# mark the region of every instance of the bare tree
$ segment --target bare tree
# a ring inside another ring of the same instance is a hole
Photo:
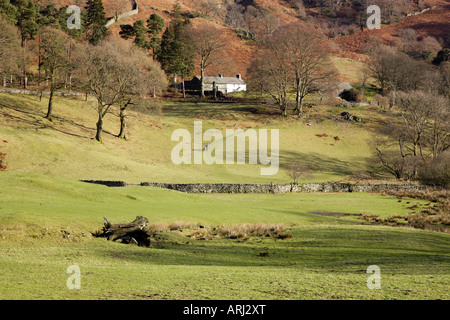
[[[48,121],[53,121],[52,115],[53,111],[53,98],[56,91],[64,86],[65,82],[66,74],[69,70],[70,64],[69,54],[73,45],[73,40],[66,34],[63,31],[50,27],[45,26],[39,31],[40,41],[40,53],[42,62],[42,66],[46,71],[46,72],[50,86],[50,94],[47,113],[45,117]]]
[[[18,59],[20,52],[20,42],[19,37],[18,30],[10,24],[0,14],[0,73],[3,77],[3,87],[6,87],[7,77],[12,74],[17,67]]]
[[[375,78],[382,88],[385,94],[390,94],[390,109],[396,104],[397,94],[400,91],[408,91],[418,89],[423,81],[424,70],[426,70],[427,66],[420,62],[415,60],[404,53],[394,48],[381,45],[376,45],[368,50],[368,53],[371,58],[371,61],[369,65],[371,72],[371,76]]]
[[[288,92],[293,89],[296,96],[295,112],[299,115],[303,112],[303,105],[305,97],[321,88],[321,83],[325,86],[333,82],[337,75],[337,70],[331,62],[321,38],[312,26],[305,26],[298,23],[294,23],[287,26],[278,28],[273,34],[260,43],[260,50],[255,61],[251,65],[249,72],[250,84],[253,89],[262,91],[270,95],[277,103],[281,109],[282,115],[286,116],[288,107]]]
[[[222,5],[223,0],[195,0],[194,2],[196,7],[200,10],[199,11],[202,16],[207,17],[214,18],[220,16],[223,11],[225,6]]]
[[[133,45],[128,43],[120,42],[117,50],[123,54],[122,58],[119,62],[119,71],[117,72],[118,78],[117,82],[120,91],[118,100],[120,124],[120,130],[118,137],[125,140],[127,139],[126,132],[126,111],[130,105],[140,105],[145,98],[152,94],[165,89],[167,85],[167,79],[159,64],[141,50],[139,50]]]
[[[275,13],[268,9],[263,8],[259,8],[259,13],[257,18],[257,22],[258,30],[255,32],[258,34],[262,37],[272,36],[275,31],[280,27],[280,19]]]
[[[297,161],[292,161],[290,164],[289,176],[292,178],[295,184],[298,184],[301,178],[305,178],[310,176],[310,171],[309,167],[305,164]]]
[[[287,116],[288,104],[288,92],[294,88],[295,76],[285,52],[281,50],[278,47],[275,46],[271,47],[262,47],[252,61],[248,69],[248,76],[249,88],[255,91],[259,91],[268,95],[276,102],[281,112],[281,116]]]
[[[405,93],[401,92],[398,97],[398,106],[401,111],[401,115],[403,123],[402,130],[402,134],[404,137],[406,147],[414,157],[420,156],[424,158],[424,143],[425,133],[427,126],[428,119],[432,116],[432,111],[428,105],[429,100],[426,94],[420,91],[418,91]]]
[[[201,96],[204,97],[204,78],[206,69],[212,65],[218,64],[222,61],[226,44],[222,37],[221,31],[217,27],[204,24],[191,29],[191,39],[193,43],[193,47],[200,65],[201,75]]]
[[[131,1],[129,0],[115,0],[108,3],[110,11],[112,11],[113,15],[116,20],[119,18],[119,15],[127,11],[127,10],[131,10]]]
[[[241,5],[236,3],[231,3],[227,8],[227,10],[225,18],[225,23],[230,26],[234,28],[245,28],[244,14],[245,8],[245,7]]]
[[[83,86],[94,95],[97,101],[95,109],[98,116],[95,140],[102,143],[103,120],[106,115],[111,112],[114,105],[119,105],[119,116],[121,123],[119,138],[126,139],[125,129],[126,127],[126,109],[155,90],[163,90],[167,84],[165,75],[159,64],[133,44],[119,38],[108,38],[100,42],[97,46],[89,45],[85,46],[83,52],[78,57],[78,63],[82,66],[80,70],[80,77],[84,82]]]
[[[404,122],[403,131],[410,145],[409,150],[415,155],[420,155],[422,159],[429,157],[435,158],[440,154],[450,148],[450,103],[448,99],[435,93],[429,93],[422,91],[414,91],[406,93],[401,93],[399,96],[398,106],[402,112],[402,118]]]
[[[380,161],[384,168],[399,179],[404,178],[408,180],[417,176],[417,171],[421,164],[438,157],[443,153],[450,149],[450,109],[449,100],[442,96],[432,93],[421,91],[411,91],[406,93],[402,92],[398,93],[398,107],[400,111],[400,121],[393,120],[391,124],[385,127],[384,135],[386,138],[384,142],[379,144],[376,148]]]
[[[112,106],[120,101],[122,97],[123,87],[126,82],[126,75],[122,75],[127,58],[120,50],[120,39],[109,38],[100,42],[97,46],[89,45],[85,46],[83,54],[78,57],[81,68],[81,79],[83,79],[85,88],[94,95],[97,101],[95,109],[98,116],[96,127],[96,133],[95,140],[101,143],[103,142],[102,137],[104,117],[109,113]]]
[[[284,51],[289,62],[295,74],[295,80],[296,102],[295,110],[300,116],[303,110],[303,103],[306,96],[318,89],[320,81],[328,83],[337,78],[338,72],[332,63],[328,54],[328,50],[320,36],[313,26],[298,23],[294,23],[285,27],[279,28],[268,42],[269,46],[279,46],[278,50]]]

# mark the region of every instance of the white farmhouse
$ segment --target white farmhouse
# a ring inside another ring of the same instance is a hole
[[[212,92],[214,87],[212,86],[215,85],[217,91],[226,94],[230,93],[235,92],[247,91],[247,85],[239,73],[236,77],[224,77],[221,73],[217,76],[204,76],[204,88],[205,92]],[[201,88],[201,76],[197,76],[187,83],[186,84],[186,88],[189,90],[196,91],[200,92]]]

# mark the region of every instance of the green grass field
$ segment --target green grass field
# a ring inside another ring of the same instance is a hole
[[[393,213],[404,214],[408,211],[406,202],[398,202],[396,198],[370,194],[207,195],[192,195],[146,187],[110,188],[41,175],[2,173],[0,223],[1,297],[9,299],[359,299],[449,299],[449,234],[409,229],[364,225],[356,216],[342,217],[322,216],[311,212],[332,210],[354,214],[375,212],[387,217]],[[254,237],[244,240],[215,239],[201,240],[189,237],[192,230],[162,232],[153,240],[150,249],[110,242],[104,239],[92,237],[91,233],[101,228],[104,214],[113,223],[129,222],[137,215],[147,216],[151,223],[185,221],[200,223],[208,227],[257,222],[286,224],[292,237],[284,240]],[[371,264],[381,267],[382,290],[369,290],[365,284],[369,276],[366,271]],[[81,268],[81,290],[68,290],[66,269],[73,264]],[[423,201],[410,200],[419,206]]]
[[[112,114],[106,117],[104,144],[94,142],[95,113],[88,103],[76,98],[56,98],[55,123],[44,121],[46,98],[40,103],[37,97],[0,94],[0,151],[6,154],[7,171],[0,173],[0,299],[277,299],[449,299],[450,234],[404,228],[371,225],[359,218],[359,214],[378,214],[382,218],[411,213],[411,205],[426,206],[429,201],[402,199],[373,193],[223,194],[186,194],[168,190],[145,187],[110,188],[79,182],[80,179],[122,180],[131,183],[148,182],[176,182],[289,183],[288,164],[293,159],[304,161],[313,169],[313,175],[305,181],[336,181],[350,179],[353,174],[365,169],[372,154],[371,144],[375,126],[386,115],[360,107],[351,111],[366,119],[363,123],[344,123],[327,119],[338,115],[345,109],[317,106],[307,119],[285,118],[251,113],[251,105],[154,101],[144,111],[129,111],[128,142],[115,138],[119,119]],[[179,128],[193,129],[193,120],[203,120],[204,128],[275,128],[280,130],[280,171],[276,176],[264,177],[259,175],[260,166],[242,165],[216,166],[176,166],[171,163],[170,153],[175,143],[169,141],[172,131]],[[156,233],[149,248],[110,242],[92,235],[102,227],[104,215],[113,223],[127,223],[139,215],[147,217],[151,224],[186,222],[205,225],[206,229],[250,223],[285,224],[291,237],[283,240],[269,237],[250,237],[243,239],[213,238],[205,241],[191,236],[200,229],[189,229]],[[81,269],[81,290],[69,290],[66,285],[68,267],[75,264]],[[381,290],[370,290],[367,286],[367,267],[377,265],[381,270]],[[325,133],[328,137],[316,136]]]
[[[373,153],[370,142],[374,123],[352,124],[333,121],[328,117],[337,117],[345,108],[318,107],[310,113],[310,119],[282,118],[275,116],[252,114],[250,106],[235,104],[182,103],[153,101],[148,108],[138,112],[128,112],[128,141],[122,141],[113,136],[118,133],[119,119],[113,114],[106,115],[105,122],[104,144],[100,145],[92,139],[95,135],[96,114],[92,107],[93,101],[85,102],[80,98],[57,98],[55,104],[55,123],[44,120],[47,98],[40,102],[36,96],[20,96],[1,94],[0,99],[0,147],[7,156],[6,161],[10,171],[47,174],[76,179],[124,180],[132,184],[144,181],[182,183],[192,182],[267,183],[274,182],[289,183],[288,169],[291,161],[296,160],[306,163],[315,171],[308,181],[332,181],[346,179],[353,173],[365,169],[367,161]],[[225,134],[225,129],[280,129],[280,172],[274,176],[261,176],[259,165],[173,165],[170,151],[178,144],[171,141],[172,132],[177,129],[187,129],[193,133],[194,121],[203,120],[203,129],[216,128]],[[375,119],[383,115],[360,108],[351,111],[361,116]],[[316,135],[328,134],[322,138]],[[338,142],[333,137],[339,137]],[[312,122],[312,126],[305,125]]]

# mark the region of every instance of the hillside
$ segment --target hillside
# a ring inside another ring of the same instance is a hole
[[[356,27],[354,35],[339,36],[335,39],[330,39],[330,45],[335,55],[356,60],[363,58],[363,48],[368,42],[371,37],[377,37],[388,43],[396,37],[396,32],[401,29],[411,28],[417,31],[420,37],[431,36],[441,42],[445,48],[449,46],[450,40],[448,31],[450,27],[450,0],[431,0],[424,2],[423,6],[434,8],[422,14],[406,17],[402,21],[388,25],[382,25],[382,30],[367,30],[361,31]],[[254,48],[246,41],[239,39],[232,28],[224,26],[222,21],[216,21],[216,25],[223,30],[224,39],[227,43],[227,53],[234,63],[224,68],[209,71],[213,74],[222,73],[234,75],[237,71],[245,76],[248,63],[251,59]],[[292,22],[299,21],[297,11],[286,1],[259,0],[245,2],[259,8],[263,8],[276,15],[279,25]],[[145,19],[153,13],[161,14],[168,22],[171,16],[166,13],[173,7],[175,0],[162,0],[156,1],[140,0],[141,11],[138,15],[125,19],[122,23],[132,23],[139,19]],[[326,34],[335,27],[335,23],[343,17],[332,18],[319,14],[315,8],[307,8],[306,12],[311,21]],[[198,11],[198,1],[183,1],[183,7],[186,12]],[[201,18],[194,19],[194,24],[215,23]],[[410,1],[412,13],[421,11],[416,5],[416,1]],[[117,35],[119,27],[118,23],[110,29],[113,34]],[[352,11],[346,15],[357,16],[357,12]]]
[[[288,175],[290,163],[294,160],[305,162],[314,170],[308,181],[331,181],[347,179],[354,173],[367,169],[373,150],[370,145],[373,130],[385,115],[368,107],[355,108],[352,113],[363,118],[365,123],[353,123],[331,120],[347,109],[340,107],[316,106],[307,119],[281,118],[276,113],[272,115],[255,113],[263,105],[239,103],[204,103],[151,100],[145,109],[128,111],[128,142],[117,139],[119,119],[115,114],[108,114],[105,118],[105,136],[103,145],[94,141],[96,117],[93,99],[85,102],[83,98],[57,98],[55,102],[54,124],[45,120],[47,97],[40,102],[38,96],[16,95],[1,93],[0,98],[0,149],[6,154],[7,171],[48,174],[78,180],[123,180],[130,183],[151,182],[168,182],[177,183],[200,182],[231,183],[268,183],[273,182],[288,183],[292,181]],[[260,176],[260,165],[173,165],[170,152],[178,144],[171,141],[172,132],[177,129],[188,129],[191,133],[194,128],[194,121],[203,121],[203,130],[213,128],[225,133],[225,129],[280,129],[280,170],[275,176]]]
[[[335,56],[349,58],[357,61],[364,60],[363,49],[365,44],[369,42],[371,37],[379,38],[388,43],[396,38],[396,32],[401,29],[411,28],[417,31],[420,37],[430,36],[441,42],[443,47],[448,47],[450,42],[448,31],[450,27],[450,0],[427,0],[421,2],[420,8],[417,1],[405,1],[406,5],[402,9],[411,14],[419,12],[424,8],[433,8],[425,13],[404,18],[400,21],[387,25],[383,24],[381,30],[361,30],[354,24],[358,14],[354,9],[351,1],[342,1],[346,4],[332,17],[322,14],[319,9],[313,6],[305,6],[305,20],[311,22],[327,36],[331,36],[329,42]],[[227,76],[233,76],[237,73],[241,73],[245,77],[247,72],[247,68],[254,52],[254,47],[251,42],[239,39],[234,28],[226,24],[223,5],[219,14],[212,13],[211,8],[205,8],[203,0],[186,0],[180,2],[183,12],[202,16],[191,19],[194,25],[205,24],[213,24],[222,30],[224,39],[227,44],[226,54],[230,57],[226,66],[213,67],[207,71],[211,74],[222,73]],[[271,14],[270,19],[266,22],[281,25],[299,20],[299,12],[292,3],[294,1],[276,0],[253,0],[239,2],[242,8],[255,7]],[[117,37],[120,30],[120,24],[132,24],[138,20],[146,20],[151,14],[155,13],[163,17],[168,25],[171,18],[170,12],[177,0],[138,0],[139,14],[122,19],[110,27],[110,33]],[[131,2],[127,0],[121,0],[115,1],[103,0],[107,17],[113,17],[115,11],[122,12],[131,10]],[[56,0],[57,5],[68,5],[67,0]],[[217,0],[211,2],[210,6],[215,3],[227,2]],[[80,6],[84,0],[80,0]]]
[[[439,6],[421,14],[407,17],[398,23],[390,25],[383,25],[381,30],[367,30],[333,40],[337,45],[341,52],[340,56],[354,57],[363,54],[364,46],[370,42],[372,37],[379,39],[386,44],[390,44],[398,38],[397,31],[410,28],[414,30],[418,33],[419,38],[432,37],[436,39],[445,47],[450,47],[450,34],[448,30],[450,29],[450,1],[437,1],[435,5]]]

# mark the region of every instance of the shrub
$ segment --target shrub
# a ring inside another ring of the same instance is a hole
[[[357,102],[362,100],[360,92],[354,88],[353,89],[345,90],[340,94],[340,97],[345,100],[348,101],[357,101]]]
[[[179,221],[177,222],[171,223],[168,227],[170,231],[173,231],[187,229],[194,229],[199,227],[199,224],[190,222]]]
[[[306,164],[300,163],[296,161],[293,161],[292,163],[291,161],[289,175],[293,180],[294,184],[298,184],[301,178],[305,178],[310,176],[310,169]]]
[[[385,109],[387,109],[389,106],[389,98],[385,96],[379,94],[375,94],[373,98],[373,101],[382,108]]]
[[[418,177],[419,181],[423,184],[436,186],[448,188],[450,187],[450,151],[442,154],[436,158],[430,161],[425,163],[419,168]]]
[[[291,237],[286,231],[286,226],[282,224],[274,224],[257,223],[253,224],[244,224],[228,226],[222,226],[216,229],[216,235],[230,239],[244,239],[252,236],[259,237],[270,237],[278,239],[285,239]]]
[[[164,232],[169,231],[169,225],[166,223],[154,223],[147,229],[149,229],[149,233],[152,234]]]

